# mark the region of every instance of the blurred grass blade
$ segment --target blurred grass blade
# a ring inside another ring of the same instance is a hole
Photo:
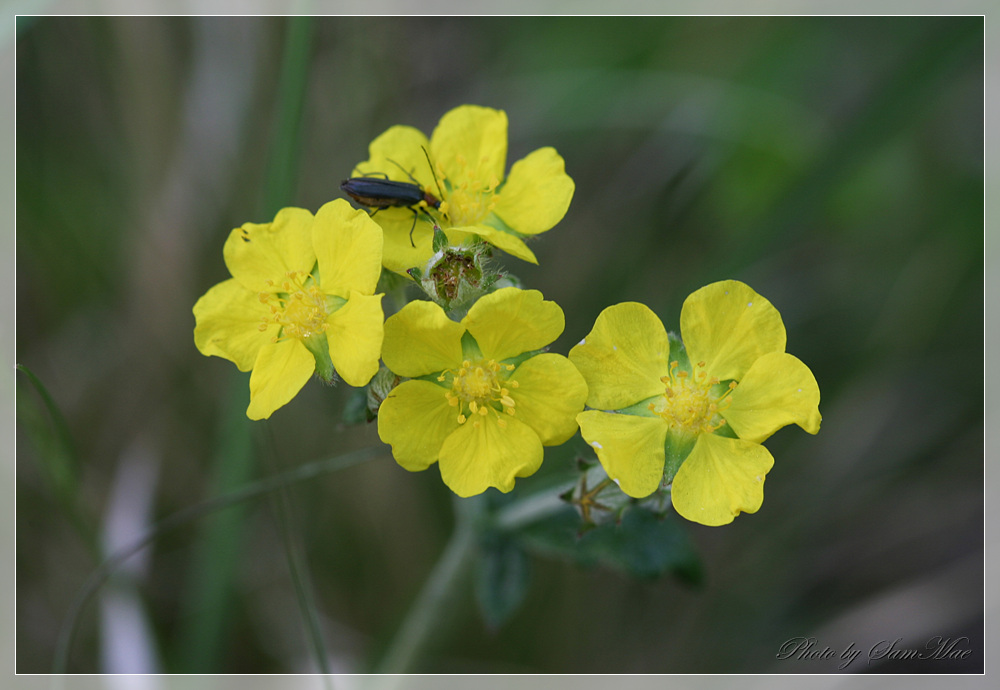
[[[310,17],[296,16],[289,18],[279,86],[276,121],[264,191],[264,218],[272,218],[280,208],[292,202],[300,150],[300,130],[306,90],[313,24]]]
[[[104,560],[81,587],[73,603],[58,637],[52,673],[57,674],[65,673],[69,653],[82,610],[95,593],[124,561],[162,536],[176,529],[219,511],[268,494],[282,488],[332,472],[359,464],[386,452],[384,447],[379,446],[358,450],[328,459],[313,462],[251,483],[236,491],[202,502],[179,511],[156,523],[146,535],[131,545],[116,552]]]
[[[182,605],[175,663],[183,664],[177,671],[187,673],[213,673],[219,671],[221,658],[226,653],[225,644],[231,637],[228,630],[233,622],[231,612],[234,596],[234,581],[244,536],[245,506],[235,506],[220,512],[204,525],[197,542],[187,582],[187,594],[181,597]],[[251,424],[245,413],[246,376],[234,373],[232,386],[226,407],[216,456],[213,463],[214,475],[210,494],[223,495],[251,480],[255,464],[250,431]]]
[[[280,539],[285,551],[286,559],[299,607],[303,617],[307,636],[316,661],[318,671],[326,677],[330,673],[325,642],[320,624],[316,602],[302,544],[296,535],[300,533],[292,529],[292,509],[287,489],[283,486],[277,492],[272,501]],[[279,457],[273,435],[266,427],[269,445],[275,460]]]
[[[81,511],[78,498],[80,463],[68,425],[61,411],[39,378],[23,364],[16,364],[14,368],[24,374],[41,399],[46,415],[34,404],[28,402],[25,396],[18,396],[18,420],[37,448],[43,478],[62,510],[80,533],[92,555],[97,559],[100,552],[97,544],[96,529],[92,521],[85,518]]]

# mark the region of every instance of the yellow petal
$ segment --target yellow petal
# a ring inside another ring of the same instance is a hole
[[[312,243],[312,230],[313,216],[309,211],[297,208],[283,208],[276,216],[272,223],[262,224],[247,223],[231,232],[224,246],[224,258],[230,273],[248,289],[255,292],[283,292],[280,285],[290,271],[309,273],[313,269],[316,259]]]
[[[507,180],[499,195],[494,211],[509,227],[522,234],[535,234],[549,230],[565,216],[573,196],[575,186],[573,181],[565,172],[564,161],[554,148],[546,147],[535,151],[513,165]]]
[[[730,523],[741,512],[754,513],[762,506],[764,478],[773,465],[773,458],[764,446],[741,439],[733,439],[711,434],[700,434],[690,454],[681,466],[674,479],[671,490],[672,502],[677,512],[686,519],[706,525],[716,526]]]
[[[524,241],[514,235],[483,224],[472,226],[466,226],[449,229],[445,232],[450,239],[455,238],[454,243],[459,244],[468,240],[458,233],[467,233],[481,237],[485,241],[515,257],[535,264],[539,263],[531,249],[526,245]]]
[[[686,299],[682,308],[680,320],[681,335],[692,365],[704,360],[706,373],[721,380],[740,379],[758,357],[771,352],[783,352],[786,344],[786,333],[780,314],[771,303],[744,283],[732,279],[711,284],[694,292]]]
[[[438,195],[433,176],[424,150],[430,150],[430,143],[425,135],[413,127],[397,125],[390,128],[373,140],[369,147],[369,160],[359,164],[351,175],[357,177],[384,174],[388,179],[412,183],[415,178],[419,184],[436,196]]]
[[[274,343],[270,343],[261,349],[253,368],[250,380],[250,404],[247,410],[247,416],[252,420],[266,419],[276,410],[286,404],[299,392],[315,371],[315,358],[298,339],[287,339]]]
[[[529,476],[538,470],[543,458],[543,448],[538,436],[530,427],[509,416],[503,429],[496,419],[490,415],[479,419],[471,418],[446,438],[441,449],[439,465],[444,483],[462,498],[482,493],[491,486],[505,493],[513,489],[515,478]]]
[[[506,163],[508,119],[505,112],[480,106],[464,105],[451,110],[443,116],[432,134],[430,153],[435,166],[444,171],[452,188],[460,187],[464,182],[475,181],[489,183],[494,179],[498,182],[503,181]]]
[[[658,417],[646,417],[589,410],[580,414],[577,418],[583,438],[595,451],[608,476],[617,482],[622,491],[628,495],[637,498],[648,496],[659,488],[663,477],[667,425]]]
[[[411,378],[457,368],[463,360],[461,340],[466,328],[448,318],[441,307],[429,301],[413,301],[404,306],[398,313],[388,318],[385,323],[385,337],[382,356],[387,367],[398,375]]]
[[[382,228],[384,235],[384,242],[382,264],[389,270],[409,278],[408,269],[416,267],[423,269],[433,253],[432,243],[433,227],[422,213],[415,218],[412,212],[407,209],[385,209],[371,217]],[[412,228],[413,245],[411,245],[410,234]]]
[[[565,322],[562,309],[554,302],[544,300],[541,292],[510,287],[498,290],[477,300],[463,319],[462,324],[476,340],[484,356],[488,359],[501,360],[544,347],[556,339],[563,331]]]
[[[257,293],[249,291],[235,279],[229,279],[213,287],[195,303],[193,310],[196,321],[194,336],[196,347],[206,356],[219,356],[234,362],[241,371],[250,371],[261,348],[270,342],[277,329],[273,327],[267,332],[260,332],[259,327],[262,317],[268,316],[267,308],[259,301]]]
[[[664,385],[659,379],[669,372],[669,339],[661,321],[649,308],[639,303],[627,302],[608,307],[597,317],[593,329],[581,342],[570,350],[569,357],[584,377],[589,388],[588,407],[607,410],[621,409],[664,392]]]
[[[381,440],[392,446],[392,453],[398,464],[410,471],[421,471],[437,460],[446,437],[458,428],[456,408],[449,406],[445,394],[447,389],[427,381],[407,381],[394,388],[382,403],[378,411],[378,432]]]
[[[319,209],[313,222],[312,239],[318,262],[321,286],[324,293],[336,295],[346,299],[353,290],[366,295],[373,294],[381,272],[383,242],[382,229],[363,211],[354,209],[346,200],[339,199],[328,203]]]
[[[340,377],[348,384],[355,387],[365,386],[378,370],[383,340],[383,312],[381,304],[382,294],[371,296],[352,291],[347,302],[328,317],[327,341],[331,360]]]
[[[538,435],[543,445],[559,445],[568,440],[577,430],[576,415],[582,411],[587,395],[587,387],[581,375],[566,357],[552,353],[544,353],[528,359],[512,372],[509,379],[518,382],[518,388],[508,387],[510,396],[515,402],[515,417],[528,424]]]
[[[731,405],[721,413],[739,437],[760,444],[779,429],[794,422],[810,434],[818,433],[821,420],[819,411],[820,393],[818,384],[809,368],[793,355],[785,353],[771,353],[761,357],[752,365],[731,395]]]

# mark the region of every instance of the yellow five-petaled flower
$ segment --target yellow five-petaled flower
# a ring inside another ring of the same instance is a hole
[[[481,493],[491,486],[508,493],[513,487],[516,477],[526,477],[538,470],[543,458],[543,446],[562,444],[577,431],[576,415],[583,409],[588,390],[582,376],[564,355],[536,352],[551,343],[564,329],[564,314],[555,302],[544,301],[539,291],[504,288],[479,299],[459,323],[449,319],[439,305],[424,301],[413,301],[386,321],[383,359],[388,369],[408,379],[390,392],[378,410],[378,432],[383,441],[390,444],[396,461],[407,470],[420,471],[438,461],[444,483],[463,498]]]
[[[522,239],[549,230],[564,217],[574,193],[574,181],[566,174],[563,158],[551,147],[539,148],[514,164],[505,178],[508,122],[505,111],[464,104],[443,115],[429,139],[416,128],[395,125],[375,139],[369,146],[369,159],[355,167],[355,175],[386,175],[390,179],[403,182],[417,181],[424,191],[439,198],[440,206],[436,211],[425,208],[415,222],[411,210],[395,208],[380,211],[373,217],[385,230],[384,266],[402,275],[410,268],[424,265],[432,255],[432,224],[426,221],[430,212],[453,246],[459,246],[477,237],[521,259],[537,263],[535,256]]]
[[[232,278],[213,287],[194,305],[196,346],[203,354],[219,356],[234,362],[241,371],[251,370],[248,418],[264,419],[291,400],[315,372],[332,382],[334,370],[351,386],[365,386],[377,371],[383,335],[382,295],[373,294],[381,271],[382,231],[364,212],[353,209],[345,200],[325,204],[314,217],[307,209],[283,208],[269,224],[248,223],[232,231],[224,247],[224,258]]]
[[[598,316],[592,332],[568,353],[588,383],[590,409],[577,416],[583,437],[595,450],[608,475],[631,497],[645,497],[672,480],[671,500],[678,513],[689,520],[712,526],[730,523],[740,512],[756,513],[763,501],[763,481],[774,460],[761,443],[781,427],[794,423],[813,435],[819,431],[819,386],[807,365],[785,351],[786,333],[780,315],[773,305],[746,285],[732,280],[713,283],[689,295],[682,308],[680,326],[683,344],[668,336],[658,316],[641,303],[623,303],[607,308]],[[672,467],[666,461],[669,455],[676,461]]]

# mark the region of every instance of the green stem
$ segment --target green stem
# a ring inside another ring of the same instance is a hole
[[[376,668],[376,673],[389,674],[405,673],[413,668],[414,661],[425,645],[430,632],[436,629],[442,614],[448,610],[448,600],[457,588],[457,584],[470,563],[477,532],[478,518],[483,506],[480,498],[466,499],[456,499],[456,522],[454,531],[441,556],[426,580],[425,584],[392,642],[390,647]]]
[[[563,493],[574,488],[577,482],[571,482],[560,487],[556,487],[546,491],[539,491],[509,504],[497,512],[492,523],[498,528],[504,531],[513,531],[567,509],[569,505],[560,497]]]
[[[82,610],[96,592],[122,563],[160,537],[177,528],[188,524],[219,510],[263,496],[278,489],[334,471],[355,465],[385,453],[385,447],[379,446],[360,450],[329,459],[313,462],[252,483],[244,488],[181,510],[160,521],[141,538],[129,546],[122,548],[102,562],[83,585],[75,598],[58,638],[53,666],[53,675],[65,673],[69,653]]]

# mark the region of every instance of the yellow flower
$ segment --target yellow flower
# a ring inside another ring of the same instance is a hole
[[[391,446],[396,461],[407,470],[419,472],[438,460],[443,482],[462,497],[480,494],[492,485],[504,493],[513,489],[515,478],[533,475],[543,460],[543,446],[562,444],[577,431],[576,416],[583,409],[588,390],[581,375],[565,356],[536,352],[558,338],[564,327],[564,314],[556,303],[544,300],[539,291],[504,288],[479,299],[460,322],[451,321],[436,303],[413,301],[387,320],[383,359],[387,367],[400,376],[411,378],[398,386],[386,398],[377,412],[379,437]]]
[[[680,325],[683,344],[667,334],[659,318],[644,305],[632,302],[612,306],[600,313],[590,334],[568,354],[585,378],[589,387],[588,409],[577,417],[583,437],[595,450],[606,472],[630,497],[645,497],[672,480],[671,497],[677,513],[690,520],[712,526],[730,523],[740,512],[756,513],[763,501],[763,481],[774,460],[761,443],[783,426],[794,423],[814,435],[820,428],[819,387],[807,365],[785,351],[786,333],[778,310],[744,283],[732,280],[713,283],[689,295],[682,308]]]
[[[203,354],[219,356],[234,362],[241,371],[251,371],[248,418],[265,419],[297,394],[314,372],[332,382],[334,370],[351,386],[365,386],[377,370],[383,336],[382,294],[373,295],[381,271],[382,232],[364,211],[355,210],[343,199],[324,205],[314,217],[307,209],[283,208],[269,224],[248,223],[232,231],[224,247],[224,258],[232,278],[213,287],[194,305],[196,346]]]
[[[425,191],[442,201],[438,211],[430,210],[454,247],[465,244],[477,237],[523,260],[537,263],[535,256],[521,238],[549,230],[564,217],[574,193],[574,182],[565,172],[563,160],[553,147],[540,148],[514,164],[505,179],[508,119],[505,112],[484,107],[465,105],[451,110],[442,117],[430,139],[414,127],[394,126],[375,139],[369,147],[370,158],[355,168],[355,175],[384,174],[396,181],[411,182],[415,179]],[[385,231],[384,266],[395,272],[405,274],[407,269],[425,264],[432,255],[432,226],[422,212],[417,219],[411,242],[409,234],[414,222],[413,212],[403,207],[378,211],[374,218]],[[433,171],[423,150],[427,151],[434,166]]]

